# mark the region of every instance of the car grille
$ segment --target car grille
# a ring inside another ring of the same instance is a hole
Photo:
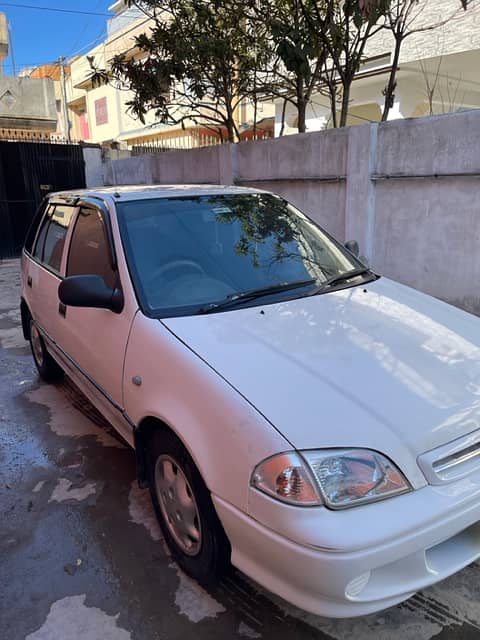
[[[480,430],[476,430],[470,434],[457,439],[441,447],[428,452],[418,457],[418,462],[421,469],[430,484],[441,484],[462,478],[477,470],[480,470]]]

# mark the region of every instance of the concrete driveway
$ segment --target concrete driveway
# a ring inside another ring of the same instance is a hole
[[[19,261],[0,262],[0,638],[7,640],[147,640],[250,638],[299,640],[331,638],[337,640],[427,640],[431,638],[467,640],[480,637],[480,570],[477,563],[450,579],[381,614],[359,619],[334,621],[308,615],[265,593],[237,572],[208,593],[184,575],[171,560],[161,538],[147,492],[136,487],[134,454],[122,443],[68,381],[57,386],[45,385],[38,380],[29,349],[21,334],[19,312]]]

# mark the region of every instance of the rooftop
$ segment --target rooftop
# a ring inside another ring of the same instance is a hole
[[[52,194],[48,197],[67,198],[97,197],[104,200],[105,196],[125,201],[142,200],[156,198],[219,195],[227,195],[253,193],[258,193],[262,190],[251,188],[223,185],[206,184],[186,185],[177,185],[125,186],[117,186],[79,190],[63,191]]]

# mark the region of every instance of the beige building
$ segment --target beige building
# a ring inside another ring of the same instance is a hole
[[[473,0],[465,12],[459,6],[459,0],[420,0],[421,9],[413,26],[421,28],[441,23],[437,28],[413,34],[404,41],[400,58],[394,104],[387,119],[405,118],[431,114],[438,114],[480,107],[480,0]],[[384,102],[383,90],[387,84],[394,44],[390,31],[381,31],[367,46],[366,59],[352,85],[349,113],[347,124],[351,125],[380,120]],[[307,110],[307,130],[319,130],[331,126],[330,106],[326,97],[316,93]],[[291,105],[287,105],[284,134],[296,133],[297,113]],[[283,100],[276,103],[276,115],[275,130],[278,135],[282,125],[282,114]]]
[[[107,36],[106,40],[84,55],[79,56],[71,61],[71,73],[67,83],[67,97],[73,136],[87,141],[107,144],[121,140],[128,132],[139,128],[139,122],[127,113],[128,92],[122,91],[111,85],[94,86],[90,78],[92,71],[89,59],[93,59],[96,67],[103,69],[107,67],[108,61],[120,52],[131,52],[134,56],[133,38],[146,29],[148,20],[136,9],[128,9],[123,2],[119,0],[109,8],[116,13],[108,22]]]

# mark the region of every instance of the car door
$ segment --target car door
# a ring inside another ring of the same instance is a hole
[[[125,281],[129,278],[125,269],[121,275],[117,263],[109,211],[106,207],[87,200],[80,203],[78,212],[74,221],[65,262],[65,277],[80,275],[100,275],[110,288],[121,288],[124,292],[124,306],[120,314],[106,309],[60,306],[55,340],[65,359],[65,364],[76,378],[78,383],[101,413],[117,427],[127,439],[131,439],[131,431],[123,415],[123,370],[125,354],[130,328],[138,306],[129,286]]]
[[[24,277],[25,278],[24,295],[32,317],[36,325],[49,343],[55,331],[59,303],[57,294],[63,266],[64,250],[70,225],[77,208],[72,204],[61,202],[49,202],[39,227],[29,258],[26,262]]]

